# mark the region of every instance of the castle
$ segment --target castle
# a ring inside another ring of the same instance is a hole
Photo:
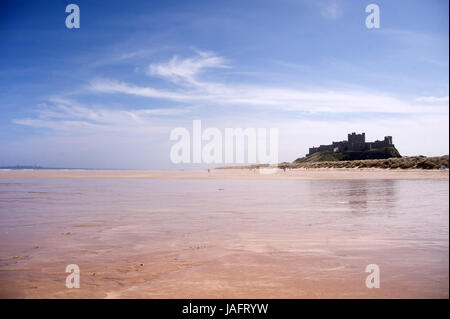
[[[348,140],[346,141],[334,142],[330,145],[320,145],[319,147],[315,147],[309,148],[309,153],[305,155],[307,156],[311,155],[317,152],[332,152],[339,153],[347,151],[366,151],[379,148],[388,147],[394,147],[394,144],[392,144],[392,136],[385,136],[383,141],[377,140],[373,142],[365,142],[365,133],[359,134],[354,133],[348,134]]]

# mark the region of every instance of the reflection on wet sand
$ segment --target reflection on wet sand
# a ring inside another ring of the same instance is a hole
[[[0,297],[53,298],[234,298],[366,298],[431,297],[448,298],[448,178],[407,180],[389,179],[346,179],[342,180],[254,179],[73,179],[0,179]],[[365,267],[369,264],[379,264],[381,272],[381,289],[368,289],[365,285]],[[65,288],[65,266],[76,263],[81,268],[81,289]]]

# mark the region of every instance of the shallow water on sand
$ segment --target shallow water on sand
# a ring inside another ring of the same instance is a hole
[[[88,297],[173,298],[365,298],[431,297],[448,298],[449,240],[449,179],[394,180],[224,180],[190,179],[0,179],[0,297],[57,298]],[[65,285],[65,266],[76,263],[81,269],[81,289],[68,289]],[[377,264],[380,268],[380,288],[368,289],[365,284],[367,264]]]

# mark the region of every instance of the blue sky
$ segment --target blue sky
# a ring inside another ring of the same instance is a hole
[[[381,1],[297,0],[275,1],[81,1],[1,1],[0,9],[0,165],[24,164],[60,167],[162,169],[178,168],[170,161],[170,131],[176,127],[191,128],[193,119],[201,119],[204,127],[278,127],[280,134],[280,161],[291,161],[307,152],[310,146],[345,139],[348,132],[365,132],[368,140],[380,139],[389,134],[403,155],[441,155],[449,153],[448,90],[449,64],[448,1]],[[81,13],[81,29],[65,28],[65,6],[70,3],[78,3]],[[371,2],[380,6],[381,28],[367,30],[365,8]]]

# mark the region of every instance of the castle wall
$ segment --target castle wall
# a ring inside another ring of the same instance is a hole
[[[380,141],[378,140],[371,143],[370,142],[372,150],[374,148],[392,147],[394,146],[392,143],[392,137],[390,136],[386,136],[383,141]]]
[[[377,140],[373,142],[365,142],[365,133],[357,134],[354,132],[348,135],[348,141],[334,142],[330,145],[320,145],[319,147],[315,147],[309,148],[309,153],[305,155],[307,156],[311,155],[317,152],[331,151],[332,152],[355,151],[364,151],[377,148],[388,147],[393,147],[392,140],[392,136],[385,136],[384,140],[382,141]]]

